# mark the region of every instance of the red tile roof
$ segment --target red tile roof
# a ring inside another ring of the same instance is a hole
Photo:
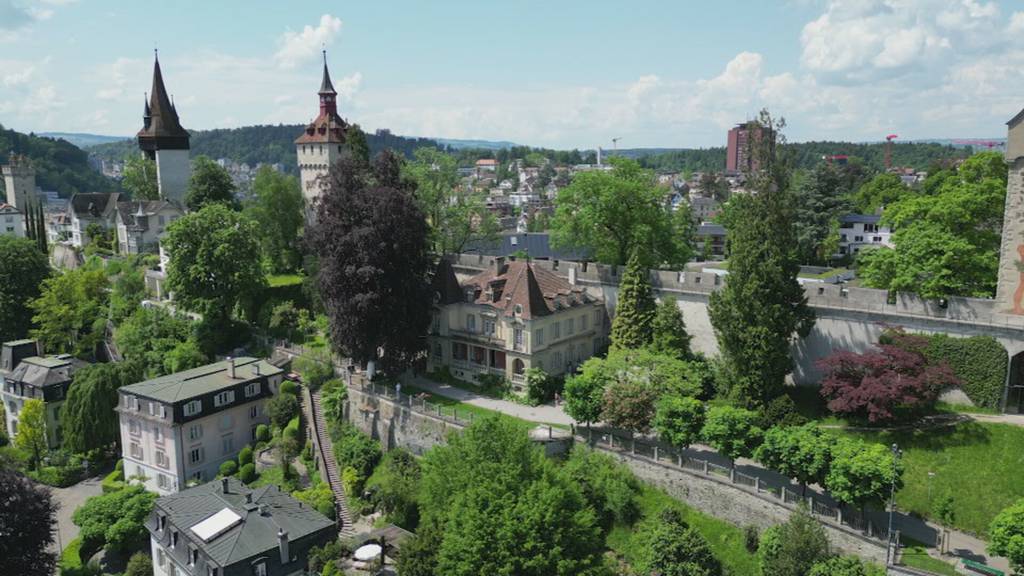
[[[311,123],[306,128],[302,135],[295,140],[295,144],[320,143],[344,143],[346,140],[345,136],[348,129],[348,124],[336,114],[321,114]]]
[[[517,305],[522,307],[520,317],[524,319],[549,315],[559,310],[593,302],[593,298],[580,287],[572,285],[566,280],[552,272],[523,261],[504,262],[499,260],[496,265],[471,278],[462,285],[467,300],[480,305],[487,305],[504,312],[504,316],[514,316]]]

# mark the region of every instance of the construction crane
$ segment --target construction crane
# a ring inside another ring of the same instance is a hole
[[[613,143],[613,151],[617,151],[617,145],[618,141],[622,139],[622,137],[616,137],[611,139]]]
[[[885,161],[885,165],[887,172],[892,166],[892,144],[894,140],[898,138],[898,134],[891,134],[886,137]]]
[[[995,141],[975,139],[960,139],[951,141],[955,144],[976,147],[985,147],[990,150],[997,147],[1001,148],[1005,146],[1005,142],[1001,141]]]

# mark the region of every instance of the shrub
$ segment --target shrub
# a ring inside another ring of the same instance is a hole
[[[243,466],[247,464],[254,464],[254,456],[252,447],[249,445],[245,445],[240,451],[238,457],[238,462],[239,466]],[[258,429],[257,434],[258,436]]]
[[[293,492],[292,496],[301,501],[305,502],[322,514],[331,519],[335,519],[335,499],[327,482],[319,482],[306,489]]]
[[[526,397],[530,405],[536,406],[553,399],[556,391],[555,386],[555,380],[552,378],[542,369],[536,367],[528,369],[525,376],[526,382]]]
[[[785,427],[786,426],[799,426],[806,423],[807,419],[798,412],[796,404],[790,396],[786,395],[782,395],[772,400],[762,407],[759,412],[760,425],[764,430],[775,426]]]
[[[116,468],[101,481],[101,489],[103,493],[115,492],[125,487],[126,483],[124,482],[123,471],[119,470]]]
[[[282,433],[282,437],[288,441],[296,443],[296,452],[298,443],[301,441],[300,420],[298,416],[294,416],[285,427]]]
[[[297,416],[299,412],[299,403],[297,397],[293,394],[284,392],[282,384],[282,391],[271,399],[266,405],[268,414],[273,425],[281,428],[287,425],[290,420]]]
[[[220,465],[219,470],[220,476],[224,477],[233,476],[238,470],[238,464],[233,460],[227,460]]]
[[[264,424],[257,425],[256,433],[256,437],[257,441],[262,442],[269,442],[271,438],[270,430],[268,426]]]
[[[137,552],[130,557],[125,570],[124,576],[149,576],[153,574],[152,562],[149,556],[143,552]]]
[[[302,375],[303,380],[310,390],[317,390],[326,382],[335,376],[333,361],[329,351],[316,352],[311,356],[301,356],[295,359],[292,367]],[[282,383],[282,392],[285,386]]]
[[[254,464],[249,463],[241,466],[238,473],[238,477],[240,481],[246,484],[249,484],[256,480],[257,476]]]
[[[351,466],[347,466],[343,469],[341,479],[344,491],[348,496],[353,497],[357,496],[361,491],[362,483],[363,481],[356,469]]]
[[[279,393],[282,394],[289,394],[297,397],[298,391],[298,387],[296,383],[289,380],[285,380],[280,384]]]
[[[379,444],[350,425],[344,425],[341,429],[334,445],[335,454],[340,465],[353,468],[361,478],[365,478],[369,476],[380,459],[381,451]]]
[[[123,474],[124,463],[123,459],[118,459],[115,465],[115,471],[122,472]]]
[[[630,470],[611,457],[578,444],[573,449],[563,468],[564,472],[579,486],[584,497],[596,512],[600,523],[606,528],[617,522],[627,524],[635,520],[639,512],[639,484]]]
[[[747,525],[744,529],[744,542],[746,550],[751,553],[756,553],[759,547],[759,532],[757,527],[753,525]]]

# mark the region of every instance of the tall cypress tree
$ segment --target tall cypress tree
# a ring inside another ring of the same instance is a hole
[[[621,349],[632,349],[644,347],[652,342],[653,326],[656,310],[655,300],[652,294],[648,271],[642,264],[637,250],[634,250],[629,260],[619,287],[616,314],[612,324],[611,339],[612,346]]]
[[[754,139],[754,157],[759,170],[747,176],[756,193],[731,198],[726,227],[730,246],[729,273],[724,288],[710,295],[709,314],[730,377],[731,393],[734,399],[750,407],[760,406],[782,393],[785,377],[793,369],[790,348],[796,334],[807,336],[815,320],[797,278],[799,267],[792,201],[789,186],[789,168],[777,150],[784,122],[774,123],[767,112],[763,112],[756,128],[761,137]]]
[[[691,337],[688,333],[682,313],[678,307],[676,298],[668,296],[663,298],[657,309],[652,326],[653,335],[651,345],[653,351],[685,360],[691,358],[691,351],[690,347]]]

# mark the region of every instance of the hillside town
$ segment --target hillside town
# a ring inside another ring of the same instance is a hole
[[[216,136],[192,128],[191,71],[165,49],[146,55],[146,95],[134,136],[78,147],[65,139],[10,131],[11,147],[0,151],[4,198],[0,210],[0,574],[43,576],[625,575],[765,576],[1024,575],[1024,481],[1015,473],[1024,436],[1024,113],[1006,118],[1005,140],[956,140],[954,145],[903,141],[894,133],[869,144],[787,141],[787,122],[772,108],[725,121],[714,148],[649,150],[621,147],[619,136],[585,150],[413,138],[360,127],[359,107],[324,40],[302,67],[307,123],[218,128]]]

